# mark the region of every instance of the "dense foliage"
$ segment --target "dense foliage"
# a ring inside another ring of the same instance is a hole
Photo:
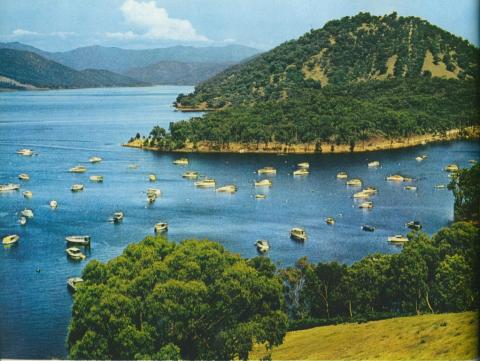
[[[149,145],[158,146],[163,149],[181,148],[187,142],[210,141],[220,146],[230,142],[257,143],[274,141],[285,144],[314,143],[348,144],[354,147],[375,136],[390,138],[403,137],[427,133],[442,133],[453,128],[463,128],[470,125],[478,124],[479,114],[476,104],[477,98],[476,85],[475,81],[466,81],[435,79],[392,79],[394,80],[364,82],[347,85],[330,86],[319,90],[314,88],[291,90],[293,95],[282,101],[269,101],[253,106],[234,106],[221,111],[207,113],[202,117],[198,117],[170,124],[170,135],[156,126],[150,135]]]
[[[463,169],[453,174],[453,178],[448,188],[452,190],[455,197],[454,210],[456,220],[473,220],[480,223],[480,165],[478,163],[469,169]]]
[[[104,264],[97,261],[90,262],[83,271],[84,282],[75,294],[71,322],[68,336],[69,356],[74,359],[230,359],[238,358],[246,359],[254,342],[262,342],[271,346],[281,344],[286,331],[287,318],[283,310],[282,286],[280,280],[273,276],[273,265],[266,259],[248,261],[226,251],[217,243],[206,241],[185,241],[178,245],[159,238],[147,237],[141,243],[129,245],[122,255]]]
[[[322,29],[312,30],[296,40],[289,41],[245,63],[233,67],[198,86],[192,94],[178,96],[177,101],[178,105],[189,107],[203,105],[209,108],[219,108],[227,105],[256,104],[270,100],[281,100],[290,96],[290,90],[309,87],[313,84],[319,87],[329,84],[340,84],[373,79],[433,77],[445,77],[457,79],[478,78],[478,68],[479,50],[468,42],[419,18],[413,17],[398,17],[396,13],[385,16],[373,16],[368,13],[361,13],[357,15],[328,22]]]

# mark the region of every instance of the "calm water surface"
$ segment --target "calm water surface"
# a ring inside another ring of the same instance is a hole
[[[164,220],[169,223],[168,238],[177,241],[188,238],[211,239],[246,257],[256,256],[255,239],[269,239],[271,249],[267,256],[282,266],[293,264],[299,257],[307,256],[314,262],[334,260],[350,263],[374,252],[391,253],[400,251],[386,242],[387,235],[406,233],[404,223],[413,219],[420,220],[430,234],[453,219],[452,196],[448,190],[435,190],[433,185],[448,183],[449,179],[442,168],[451,161],[465,167],[470,159],[479,159],[479,146],[472,142],[452,142],[394,151],[363,154],[286,156],[266,155],[189,155],[190,165],[186,167],[172,165],[175,155],[141,151],[119,146],[138,131],[146,135],[156,123],[168,129],[168,123],[193,115],[174,112],[171,105],[177,94],[192,91],[190,87],[163,87],[145,88],[68,90],[41,92],[0,93],[0,183],[18,182],[18,173],[29,173],[31,180],[22,184],[22,190],[32,190],[33,198],[25,199],[20,192],[0,194],[0,236],[15,233],[22,237],[15,247],[0,249],[0,358],[49,358],[66,356],[65,341],[71,306],[71,297],[66,288],[66,278],[79,275],[87,262],[75,263],[66,259],[64,236],[71,234],[90,234],[93,243],[87,259],[106,261],[120,254],[126,245],[152,233],[154,223]],[[380,190],[373,198],[374,210],[362,212],[352,198],[355,188],[348,188],[334,176],[343,170]],[[192,182],[180,177],[187,168],[215,178],[219,184],[236,183],[240,191],[233,195],[216,193],[210,189],[195,189]],[[264,166],[275,166],[278,172],[272,179],[273,188],[262,191],[254,188],[255,170]],[[385,182],[385,176],[397,172],[416,178],[417,192],[403,190],[404,185]],[[309,238],[305,245],[289,240],[289,229],[294,226],[306,227]],[[297,162],[310,161],[311,175],[295,179],[291,174]],[[163,195],[152,205],[147,207],[145,190],[152,186],[160,188]],[[26,207],[33,209],[35,216],[25,227],[18,224],[18,212]],[[125,211],[125,219],[121,225],[109,224],[108,219],[115,210]],[[31,147],[39,154],[33,157],[22,157],[15,154],[16,149]],[[77,164],[88,167],[86,174],[71,174],[67,170]],[[73,194],[69,189],[73,183],[85,183],[85,191]],[[94,174],[104,175],[104,184],[92,183],[87,179]],[[360,231],[362,223],[378,227],[374,234]],[[367,161],[380,160],[382,167],[368,170]],[[87,159],[94,155],[102,156],[103,162],[91,165]],[[324,217],[334,216],[338,222],[333,226],[325,225]],[[60,203],[56,210],[50,209],[48,202],[54,198]],[[148,181],[149,173],[155,173],[159,179],[155,185]],[[420,154],[428,154],[428,160],[417,162],[414,158]],[[254,194],[263,191],[268,197],[257,201]],[[127,168],[132,163],[140,164],[137,170]]]

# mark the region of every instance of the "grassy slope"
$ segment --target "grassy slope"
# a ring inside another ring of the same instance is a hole
[[[478,318],[475,312],[456,313],[407,317],[357,324],[345,324],[312,328],[305,330],[289,332],[281,346],[274,348],[272,355],[272,360],[327,360],[339,359],[416,360],[422,359],[437,360],[470,360],[478,357]],[[266,354],[264,346],[257,346],[249,357],[257,360]]]

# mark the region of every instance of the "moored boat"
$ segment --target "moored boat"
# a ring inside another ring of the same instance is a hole
[[[154,228],[154,232],[156,233],[160,233],[168,231],[168,223],[164,222],[160,222],[156,224],[155,224]]]
[[[330,225],[334,225],[335,223],[335,222],[334,218],[330,217],[327,217],[325,220],[326,224]]]
[[[71,188],[71,191],[75,192],[82,191],[84,189],[84,185],[82,184],[73,184]]]
[[[369,209],[373,208],[373,202],[369,201],[365,202],[364,202],[359,205],[359,208],[364,209]]]
[[[82,278],[78,277],[72,277],[67,279],[67,285],[69,289],[73,292],[77,291],[77,289],[78,285],[82,283],[84,281]]]
[[[92,156],[94,157],[90,157],[89,160],[90,163],[97,163],[102,161],[102,158],[97,156]]]
[[[119,212],[115,212],[112,217],[112,221],[115,223],[117,223],[121,222],[124,218],[124,213],[120,211]]]
[[[150,174],[149,177],[149,181],[151,182],[155,182],[157,179],[156,175],[152,174]]]
[[[23,196],[26,198],[30,198],[34,195],[33,194],[32,192],[27,190],[28,191],[24,191],[23,194]]]
[[[299,227],[293,227],[290,232],[290,236],[291,238],[302,242],[306,240],[307,239],[307,235],[304,229]]]
[[[198,181],[194,183],[195,186],[201,188],[208,188],[215,187],[216,185],[216,181],[213,179],[205,178],[205,179]]]
[[[348,174],[347,173],[342,171],[342,172],[337,173],[336,178],[339,179],[346,179],[348,178]]]
[[[0,184],[0,192],[13,191],[21,189],[19,184],[9,183],[7,184]]]
[[[194,179],[198,178],[198,172],[196,171],[187,171],[183,173],[182,176],[184,178],[190,179]]]
[[[69,257],[74,260],[82,260],[86,258],[86,256],[81,252],[79,248],[75,247],[71,247],[66,249],[66,252]]]
[[[375,227],[370,225],[362,225],[361,229],[364,231],[370,232],[374,232],[375,231]]]
[[[264,167],[260,169],[257,170],[257,173],[260,174],[276,174],[277,170],[273,167],[267,166],[269,167]]]
[[[23,156],[32,156],[33,154],[33,150],[29,149],[21,149],[16,152],[16,153]]]
[[[459,169],[458,165],[454,164],[448,164],[445,168],[444,170],[448,172],[455,172],[459,171]]]
[[[346,184],[348,186],[360,187],[362,185],[362,181],[359,179],[351,179],[347,181]]]
[[[369,198],[371,194],[371,193],[363,191],[361,191],[356,193],[352,196],[355,198],[360,198],[364,199],[365,198]]]
[[[152,194],[147,194],[147,202],[150,204],[154,203],[156,199],[156,195]]]
[[[392,175],[387,176],[387,181],[395,181],[402,182],[406,179],[403,176],[396,174]]]
[[[148,188],[146,192],[148,197],[149,196],[152,195],[156,197],[160,197],[161,195],[161,191],[160,189],[152,188]]]
[[[179,158],[181,159],[174,160],[172,163],[176,165],[187,165],[189,164],[189,160],[186,158]]]
[[[31,209],[25,208],[24,210],[20,212],[22,216],[26,217],[27,218],[33,218],[34,216],[33,211]]]
[[[137,164],[129,164],[128,167],[130,169],[138,169],[139,167],[139,165]]]
[[[23,226],[24,224],[25,226],[27,222],[27,218],[23,216],[19,218],[19,224]]]
[[[16,243],[21,238],[18,235],[14,234],[12,235],[10,235],[3,237],[2,242],[3,245],[10,245]]]
[[[89,177],[89,180],[93,182],[103,182],[104,179],[103,176],[99,175],[93,175]]]
[[[87,170],[87,168],[83,166],[79,165],[76,166],[69,169],[69,172],[76,173],[85,173]]]
[[[20,174],[19,174],[18,178],[21,180],[26,181],[28,181],[30,178],[28,174],[24,173]]]
[[[368,165],[369,168],[376,168],[380,166],[380,162],[378,161],[371,161],[373,162],[369,162]]]
[[[262,253],[264,253],[268,251],[269,249],[269,245],[268,241],[264,240],[257,240],[255,244],[258,251]]]
[[[49,204],[52,209],[56,209],[58,205],[58,202],[55,200],[51,200],[49,203]]]
[[[256,187],[270,187],[272,186],[272,182],[271,181],[267,179],[262,179],[264,180],[255,181],[254,183]]]
[[[414,230],[421,230],[422,228],[422,224],[418,221],[413,220],[406,223],[406,227],[407,227]]]
[[[299,168],[303,168],[308,169],[310,165],[309,164],[308,162],[300,162],[302,163],[298,163],[297,165]]]
[[[368,194],[376,194],[378,192],[377,188],[373,187],[374,186],[370,186],[366,188],[361,191]]]
[[[305,168],[301,168],[299,169],[294,171],[293,174],[295,176],[305,176],[309,174],[309,171]]]
[[[415,186],[408,185],[404,187],[405,190],[414,191],[418,190],[417,189],[417,187]]]
[[[266,197],[266,195],[262,194],[256,194],[255,197],[257,199],[265,199]]]
[[[468,159],[468,163],[472,164],[476,164],[479,162],[477,160],[473,159],[469,160]]]
[[[433,187],[436,189],[443,189],[447,188],[447,185],[443,184],[438,184]]]
[[[68,243],[83,246],[89,246],[91,242],[91,240],[90,236],[86,235],[71,235],[73,236],[69,236],[65,237],[65,239]]]
[[[393,235],[395,236],[390,236],[387,238],[388,242],[392,243],[393,244],[402,245],[408,242],[409,241],[408,238],[402,235]]]
[[[236,185],[226,185],[221,187],[220,187],[216,189],[216,193],[217,192],[234,193],[235,191],[236,193],[237,189]]]

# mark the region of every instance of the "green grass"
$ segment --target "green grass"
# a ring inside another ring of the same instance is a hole
[[[441,314],[404,317],[358,324],[345,324],[312,328],[307,330],[293,331],[288,333],[282,345],[273,349],[271,356],[273,360],[353,360],[471,360],[478,357],[478,318],[475,312]],[[250,359],[259,359],[268,354],[263,345],[257,345],[251,353]]]

